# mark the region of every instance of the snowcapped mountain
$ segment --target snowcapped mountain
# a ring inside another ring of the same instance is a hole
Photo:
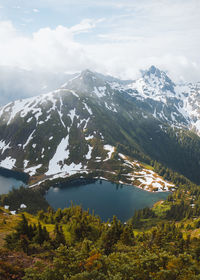
[[[199,101],[200,87],[200,83],[194,84],[185,84],[177,85],[168,77],[166,73],[153,66],[152,66],[146,71],[142,71],[142,77],[135,81],[129,83],[125,86],[123,86],[119,83],[114,83],[112,86],[122,92],[128,92],[130,96],[131,96],[141,103],[143,103],[149,107],[147,111],[156,118],[169,124],[172,126],[181,127],[191,129],[193,129],[199,136],[200,132],[200,105]]]
[[[179,110],[185,118],[187,120],[188,128],[200,135],[200,82],[199,82],[195,84],[190,83],[183,85],[177,85],[175,89],[177,93],[180,98],[179,104],[180,104]]]
[[[88,172],[88,170],[103,170],[107,172],[118,172],[122,166],[118,163],[125,162],[120,153],[142,160],[146,158],[160,161],[169,166],[190,177],[193,165],[199,168],[200,144],[200,138],[196,135],[200,135],[200,84],[175,85],[166,74],[153,66],[142,72],[141,78],[135,81],[124,81],[86,70],[76,75],[59,89],[49,93],[38,96],[9,103],[0,109],[0,166],[12,169],[23,170],[31,175],[62,176],[79,172]],[[195,177],[194,181],[200,180],[200,174]],[[198,151],[195,155],[192,150]],[[189,143],[185,148],[185,142]]]

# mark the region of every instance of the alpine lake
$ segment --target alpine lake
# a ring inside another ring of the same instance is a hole
[[[100,216],[103,221],[111,220],[114,215],[123,222],[125,222],[133,216],[135,210],[141,209],[145,207],[150,207],[158,201],[166,199],[170,193],[168,192],[159,192],[153,193],[145,191],[133,186],[112,183],[104,180],[98,180],[91,183],[71,185],[72,184],[67,183],[58,188],[52,186],[46,193],[45,197],[49,204],[55,209],[69,207],[73,202],[73,205],[81,205],[84,210],[90,209],[90,212]],[[18,188],[25,183],[13,178],[7,178],[0,175],[0,194],[8,193],[13,187]]]
[[[103,221],[108,221],[106,220],[111,219],[114,215],[123,222],[124,222],[131,218],[136,210],[141,209],[145,207],[152,207],[154,203],[161,200],[165,200],[171,192],[156,192],[154,193],[145,191],[136,187],[127,185],[120,185],[103,180],[98,180],[92,183],[75,185],[66,184],[61,188],[55,187],[51,187],[46,194],[45,197],[49,204],[55,209],[69,207],[73,202],[73,205],[81,205],[84,210],[89,209],[90,213],[93,213],[100,216]]]

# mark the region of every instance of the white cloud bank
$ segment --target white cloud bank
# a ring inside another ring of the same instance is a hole
[[[105,13],[107,18],[93,19],[84,19],[79,23],[71,27],[68,27],[60,25],[54,28],[41,28],[30,36],[21,34],[15,27],[11,21],[0,21],[0,65],[23,68],[25,69],[62,72],[76,72],[88,68],[96,71],[105,72],[123,78],[135,78],[138,74],[140,69],[146,68],[153,64],[169,72],[170,76],[177,81],[181,79],[188,81],[195,81],[200,80],[200,58],[199,54],[200,44],[200,23],[199,19],[200,9],[200,1],[192,0],[173,0],[175,1],[167,0],[148,0],[134,1],[136,0],[96,1],[87,0],[83,3],[92,6],[96,5],[96,9],[113,9],[113,14]],[[42,0],[42,4],[46,3],[53,5],[58,2],[50,0]],[[35,12],[40,10],[39,2],[34,2],[35,8]],[[80,37],[86,39],[80,41]],[[66,2],[60,0],[59,3]]]
[[[0,65],[13,66],[26,69],[33,69],[38,68],[51,71],[63,71],[67,70],[76,71],[84,68],[86,64],[91,64],[90,60],[87,56],[82,46],[74,40],[74,32],[85,32],[94,23],[85,20],[77,26],[73,26],[74,30],[63,26],[58,26],[54,29],[47,28],[43,28],[32,34],[31,37],[20,35],[10,21],[0,22],[0,36],[1,40],[0,47]]]

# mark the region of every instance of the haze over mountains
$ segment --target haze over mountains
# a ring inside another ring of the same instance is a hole
[[[129,80],[125,81],[86,70],[75,76],[58,89],[49,93],[9,103],[0,109],[0,166],[12,169],[23,170],[31,175],[62,176],[94,170],[102,170],[116,173],[121,168],[125,167],[125,160],[124,155],[128,155],[134,160],[156,160],[169,167],[183,174],[195,182],[200,183],[200,175],[198,171],[200,166],[200,83],[176,85],[164,72],[152,66],[147,70],[142,72],[141,78],[133,81]]]
[[[0,107],[14,100],[31,97],[31,96],[35,96],[54,90],[58,88],[69,79],[73,77],[73,74],[60,73],[56,73],[46,71],[38,70],[28,70],[22,69],[15,67],[4,66],[0,66]]]

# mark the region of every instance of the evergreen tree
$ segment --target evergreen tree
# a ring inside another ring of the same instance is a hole
[[[59,226],[58,222],[57,224],[56,222],[54,231],[55,233],[55,238],[53,242],[55,247],[56,248],[60,246],[61,244],[64,245],[66,244],[66,242],[62,227],[63,226]]]
[[[124,244],[128,246],[130,246],[134,245],[134,238],[133,229],[131,225],[126,225],[123,229],[123,231],[120,237],[120,239],[122,242]]]

